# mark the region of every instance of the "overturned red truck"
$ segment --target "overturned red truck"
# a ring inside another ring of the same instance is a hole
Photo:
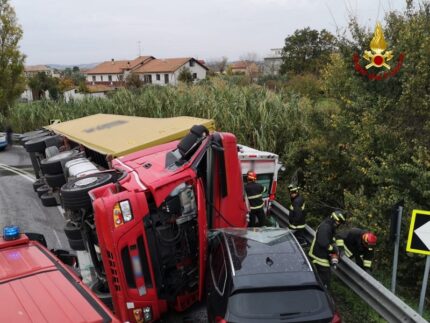
[[[237,145],[234,135],[227,133],[209,132],[204,125],[195,125],[182,140],[161,144],[136,152],[129,153],[131,148],[124,150],[124,146],[131,145],[136,149],[136,136],[123,144],[116,142],[127,154],[112,160],[112,169],[102,169],[97,161],[103,161],[99,147],[88,142],[88,136],[102,136],[107,128],[118,128],[131,124],[130,117],[117,116],[120,120],[107,122],[102,114],[104,126],[90,127],[90,117],[84,118],[84,135],[67,136],[63,133],[55,133],[66,138],[72,149],[79,147],[79,154],[58,153],[52,157],[43,156],[43,147],[34,147],[32,142],[28,146],[35,150],[41,166],[41,182],[63,169],[66,182],[60,189],[53,187],[48,194],[59,197],[66,211],[67,222],[65,232],[73,249],[89,251],[97,274],[97,283],[91,287],[101,299],[110,306],[121,320],[136,322],[157,320],[170,308],[182,311],[203,297],[207,251],[207,231],[214,228],[235,227],[246,227],[247,210],[243,188],[242,175],[251,168],[258,171],[273,200],[276,188],[276,175],[280,166],[276,154],[252,151]],[[74,160],[58,162],[61,155],[76,156]],[[80,172],[73,170],[80,164],[84,175],[74,175]],[[62,126],[76,130],[76,123]],[[94,142],[100,142],[100,138],[94,138]],[[84,151],[87,158],[81,158]],[[239,155],[244,160],[240,164]]]

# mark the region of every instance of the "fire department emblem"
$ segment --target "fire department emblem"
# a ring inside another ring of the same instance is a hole
[[[393,50],[387,50],[387,44],[385,40],[381,24],[377,23],[373,37],[370,43],[370,50],[365,50],[363,56],[362,56],[367,62],[364,69],[360,64],[360,57],[356,52],[353,57],[354,65],[355,70],[365,77],[366,75],[369,79],[376,80],[380,80],[389,78],[397,74],[403,64],[404,54],[400,52],[396,66],[392,69],[388,62],[393,59]],[[373,67],[377,69],[376,73],[367,71]]]
[[[370,43],[370,51],[366,50],[364,53],[363,57],[370,63],[365,66],[367,70],[371,67],[375,67],[379,68],[384,67],[388,69],[392,68],[386,63],[393,58],[392,51],[386,51],[387,45],[384,36],[382,28],[380,24],[381,23],[377,23],[375,30],[374,35]]]

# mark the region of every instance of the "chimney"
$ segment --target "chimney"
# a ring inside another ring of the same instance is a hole
[[[111,61],[112,64],[114,64],[114,58],[112,58]]]

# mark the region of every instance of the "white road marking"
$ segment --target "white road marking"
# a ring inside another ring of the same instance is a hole
[[[57,230],[53,230],[55,236],[57,240],[60,247],[61,248],[63,248],[62,244],[56,231]]]

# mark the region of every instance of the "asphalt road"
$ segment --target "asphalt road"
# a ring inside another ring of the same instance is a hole
[[[58,207],[44,207],[33,188],[32,183],[35,179],[28,153],[20,146],[14,146],[4,151],[0,152],[0,229],[7,225],[18,225],[22,232],[34,232],[44,234],[49,248],[62,249],[70,249],[65,235],[63,231],[64,223],[64,219]]]

